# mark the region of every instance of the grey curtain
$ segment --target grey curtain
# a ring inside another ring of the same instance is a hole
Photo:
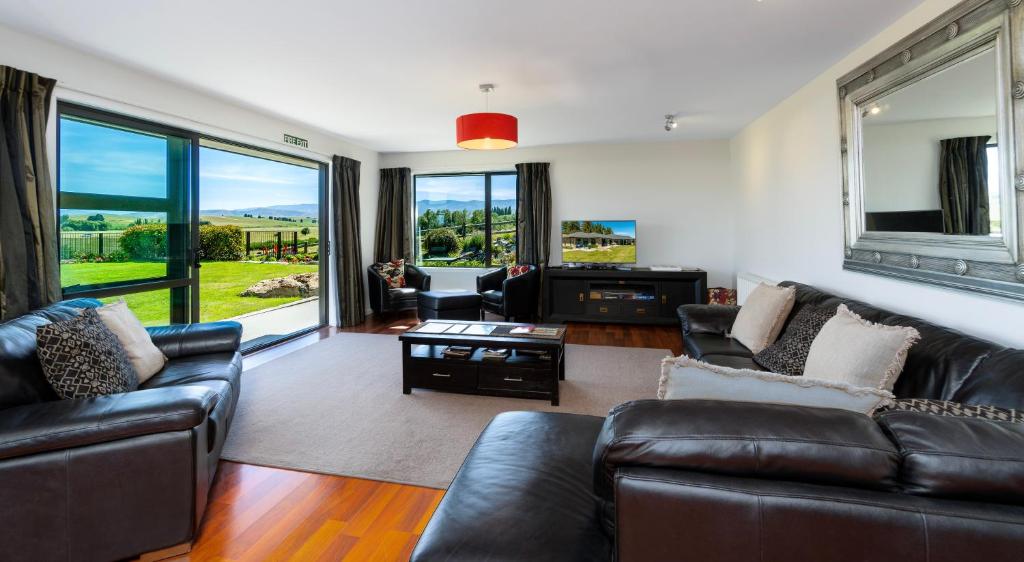
[[[334,243],[333,257],[337,274],[338,326],[345,327],[360,324],[365,321],[365,300],[360,243],[359,202],[360,162],[346,157],[334,155],[332,159],[333,168],[332,187],[332,205],[333,213],[332,228]]]
[[[549,172],[549,163],[516,163],[517,177],[517,224],[518,252],[517,263],[536,265],[542,269],[547,266],[550,252],[551,218],[552,199]]]
[[[404,257],[407,262],[412,260],[412,239],[413,233],[411,172],[410,168],[389,168],[380,170],[380,181],[374,254],[374,262],[385,262]]]
[[[940,170],[939,187],[942,210],[944,234],[988,235],[990,231],[989,196],[988,191],[988,162],[986,149],[990,136],[980,136],[941,140],[940,145]]]
[[[45,135],[52,92],[56,82],[31,73],[4,66],[0,66],[0,205],[0,321],[12,318],[60,299],[59,262],[57,255],[56,220],[53,188],[49,174]]]

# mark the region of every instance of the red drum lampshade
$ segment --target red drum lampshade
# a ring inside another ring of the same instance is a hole
[[[456,127],[457,145],[461,148],[471,150],[495,150],[508,149],[516,146],[518,142],[518,121],[516,117],[508,114],[487,112],[466,114],[457,118]]]

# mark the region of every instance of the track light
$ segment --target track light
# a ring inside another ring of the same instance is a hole
[[[664,116],[666,120],[664,126],[665,131],[670,132],[678,126],[678,125],[673,114],[668,114]]]

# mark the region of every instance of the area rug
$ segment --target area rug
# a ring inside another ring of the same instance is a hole
[[[612,406],[633,399],[655,398],[661,360],[671,352],[663,349],[568,345],[566,353],[566,379],[560,383],[560,406],[554,407],[547,401],[453,394],[414,389],[411,395],[402,394],[401,367],[401,345],[395,335],[339,334],[244,372],[241,399],[221,458],[238,462],[441,488],[447,487],[473,444],[490,419],[503,411],[536,410],[605,416]]]

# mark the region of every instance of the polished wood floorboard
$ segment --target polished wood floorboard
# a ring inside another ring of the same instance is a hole
[[[175,559],[201,562],[296,561],[365,561],[386,562],[407,560],[433,511],[443,496],[443,490],[264,467],[221,461],[198,537],[188,555]],[[682,353],[682,339],[676,326],[636,326],[574,323],[568,325],[567,342],[575,344],[670,349],[677,355]],[[245,368],[249,369],[342,332],[397,334],[417,324],[415,314],[411,312],[369,317],[364,325],[343,329],[329,327],[250,355],[244,359]]]

